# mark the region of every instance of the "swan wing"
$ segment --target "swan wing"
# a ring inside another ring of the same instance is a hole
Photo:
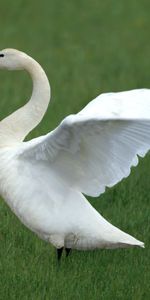
[[[61,123],[55,130],[40,138],[24,143],[22,148],[19,153],[19,158],[22,159],[48,161],[50,167],[66,181],[70,185],[77,190],[87,195],[93,196],[97,196],[104,192],[106,187],[111,187],[130,174],[131,167],[137,165],[138,161],[138,155],[142,157],[147,153],[150,148],[150,89],[141,89],[124,92],[102,94],[88,104],[85,108],[75,115],[71,115],[64,119]]]

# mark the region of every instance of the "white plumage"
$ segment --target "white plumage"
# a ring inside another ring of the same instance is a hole
[[[138,164],[138,155],[143,157],[150,148],[150,89],[145,89],[114,93],[102,94],[92,101],[82,110],[77,114],[66,117],[56,129],[46,135],[23,143],[25,137],[42,119],[49,103],[50,89],[48,80],[43,70],[39,64],[25,53],[12,49],[6,49],[0,52],[0,68],[15,69],[26,69],[30,74],[33,81],[33,91],[30,101],[21,108],[0,122],[0,193],[17,216],[25,225],[42,238],[50,242],[58,249],[63,247],[78,249],[111,248],[137,246],[144,247],[143,243],[110,224],[91,206],[82,193],[92,196],[97,196],[104,192],[106,187],[110,187],[129,175],[131,167]]]

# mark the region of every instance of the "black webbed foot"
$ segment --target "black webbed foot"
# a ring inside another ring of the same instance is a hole
[[[58,249],[57,250],[57,258],[58,262],[60,262],[62,255],[63,251],[63,247]]]
[[[68,257],[71,251],[71,248],[65,248],[66,253],[66,257]]]

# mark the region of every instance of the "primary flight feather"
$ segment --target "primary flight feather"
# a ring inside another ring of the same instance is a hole
[[[130,174],[131,167],[137,165],[139,156],[143,156],[150,150],[150,89],[135,90],[124,92],[102,94],[92,101],[82,110],[77,114],[66,117],[56,129],[46,135],[27,142],[22,142],[26,136],[42,119],[48,106],[50,95],[50,87],[46,74],[38,63],[26,54],[14,49],[6,49],[0,52],[0,69],[20,70],[25,69],[31,76],[33,83],[33,90],[31,98],[28,103],[0,122],[0,193],[14,212],[23,223],[40,237],[50,242],[58,249],[58,259],[60,259],[63,247],[67,249],[67,255],[71,249],[113,248],[139,246],[144,248],[144,244],[128,234],[123,232],[108,222],[92,207],[83,194],[95,197],[104,192],[106,187],[111,187]]]

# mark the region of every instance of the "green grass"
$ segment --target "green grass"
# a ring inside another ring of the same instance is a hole
[[[38,60],[47,72],[52,88],[52,95],[51,104],[45,117],[41,124],[30,134],[29,138],[35,137],[51,130],[68,114],[77,112],[93,98],[102,92],[123,90],[135,88],[150,87],[150,20],[149,16],[150,4],[147,0],[139,1],[132,0],[102,1],[96,0],[44,1],[2,0],[0,7],[0,48],[8,47],[17,48],[28,53]],[[128,299],[145,300],[150,298],[150,270],[149,266],[150,256],[150,217],[149,208],[150,204],[149,183],[150,156],[148,155],[132,172],[131,176],[107,192],[98,199],[90,199],[94,207],[104,215],[110,222],[145,242],[146,249],[103,250],[88,252],[73,251],[68,260],[63,259],[59,270],[56,263],[55,251],[53,247],[39,239],[21,224],[1,199],[0,204],[0,299],[5,300],[10,299],[65,300],[88,299],[86,300]],[[13,72],[0,71],[0,115],[1,119],[21,105],[29,98],[31,91],[31,83],[27,75],[22,72]]]

